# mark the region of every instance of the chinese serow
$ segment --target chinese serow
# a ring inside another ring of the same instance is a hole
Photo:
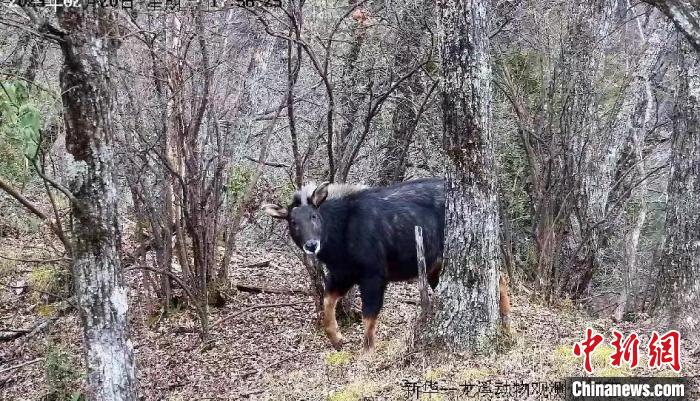
[[[314,255],[326,265],[328,272],[325,283],[323,323],[327,335],[335,349],[341,349],[342,339],[335,317],[335,310],[338,300],[355,284],[359,285],[364,329],[364,349],[374,349],[377,318],[384,300],[384,293],[388,282],[409,280],[417,276],[417,262],[414,226],[422,226],[428,283],[435,289],[441,269],[444,244],[445,200],[444,179],[420,179],[383,187],[370,188],[358,185],[324,183],[320,185],[308,184],[295,193],[291,204],[286,207],[272,204],[263,205],[263,209],[269,216],[287,220],[290,234],[296,245],[308,254]]]

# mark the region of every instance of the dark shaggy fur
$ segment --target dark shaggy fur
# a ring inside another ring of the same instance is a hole
[[[414,227],[419,226],[423,228],[426,262],[431,267],[441,257],[443,250],[444,214],[444,181],[439,179],[428,179],[411,181],[382,188],[374,188],[356,192],[340,198],[327,200],[318,208],[323,220],[323,231],[318,258],[326,264],[329,272],[326,290],[344,294],[354,284],[359,284],[363,303],[363,316],[374,316],[378,314],[383,302],[383,295],[387,282],[407,280],[417,276],[417,265]]]
[[[384,293],[388,282],[407,280],[417,276],[417,264],[414,226],[422,226],[430,284],[434,287],[437,283],[444,244],[445,199],[443,179],[420,179],[385,187],[369,188],[358,188],[336,187],[336,191],[343,194],[334,193],[334,187],[323,183],[319,186],[306,186],[295,194],[292,204],[285,208],[275,205],[265,205],[266,212],[274,217],[286,219],[289,224],[290,234],[297,245],[308,253],[315,253],[319,260],[325,263],[329,273],[326,278],[325,320],[326,330],[334,346],[339,349],[340,337],[334,317],[327,316],[334,311],[336,301],[354,285],[359,285],[362,302],[362,315],[366,326],[365,347],[373,348],[375,320],[383,305]]]

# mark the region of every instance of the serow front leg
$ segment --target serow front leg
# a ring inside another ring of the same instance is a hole
[[[331,342],[332,346],[337,350],[341,350],[343,337],[339,330],[338,324],[336,318],[336,306],[338,301],[341,297],[341,295],[335,292],[329,292],[324,295],[323,306],[324,307],[323,314],[323,326],[327,336]]]

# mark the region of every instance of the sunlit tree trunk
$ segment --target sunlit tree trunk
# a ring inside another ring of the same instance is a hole
[[[64,59],[60,79],[65,116],[67,149],[82,168],[72,186],[74,197],[72,204],[74,241],[73,274],[85,341],[88,393],[90,399],[103,401],[136,400],[133,349],[128,337],[127,322],[127,295],[123,280],[118,249],[120,241],[117,218],[118,193],[114,174],[113,151],[111,145],[114,135],[113,121],[115,109],[110,78],[110,61],[116,48],[116,39],[108,36],[112,28],[112,13],[105,9],[99,9],[94,13],[69,8],[57,14],[60,24],[65,33],[60,43]]]
[[[442,106],[444,119],[443,134],[443,145],[446,156],[446,205],[445,266],[435,293],[435,302],[425,328],[427,341],[450,350],[487,350],[491,348],[499,327],[498,290],[498,277],[500,262],[497,193],[495,185],[494,153],[490,125],[490,92],[491,72],[489,61],[487,0],[444,0],[439,3],[441,25],[440,29],[443,70]]]
[[[671,324],[695,335],[700,322],[700,192],[700,56],[686,43],[682,43],[680,48],[678,78],[679,83],[674,110],[670,172],[666,221],[666,235],[659,262],[661,272],[657,292],[658,304],[670,320]]]

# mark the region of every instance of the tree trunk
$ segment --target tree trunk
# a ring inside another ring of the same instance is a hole
[[[74,239],[73,274],[85,340],[88,392],[91,400],[136,400],[133,348],[128,336],[127,321],[127,295],[123,280],[119,256],[119,234],[117,216],[118,199],[112,151],[114,101],[109,76],[110,60],[116,48],[116,39],[107,37],[111,29],[113,14],[106,9],[97,9],[94,14],[68,8],[57,14],[60,25],[66,32],[61,43],[64,60],[60,75],[66,132],[66,148],[83,168],[73,185],[75,200],[71,206],[74,217]]]
[[[622,320],[631,298],[638,288],[637,251],[642,230],[646,221],[647,211],[647,185],[645,180],[646,168],[643,154],[646,133],[651,131],[657,107],[652,78],[658,62],[664,48],[662,38],[667,32],[663,23],[645,33],[641,21],[636,20],[637,29],[640,39],[648,38],[635,75],[631,84],[631,97],[629,107],[633,109],[632,113],[623,116],[629,119],[624,123],[629,124],[630,162],[634,169],[630,182],[642,179],[637,188],[629,188],[630,198],[637,206],[632,212],[628,212],[628,227],[624,234],[623,289],[617,306],[613,314],[613,320],[618,322]]]
[[[383,186],[403,181],[407,169],[408,153],[418,121],[417,111],[414,107],[413,100],[422,94],[425,89],[419,74],[415,74],[408,79],[406,84],[399,87],[397,91],[398,97],[397,103],[392,120],[392,131],[386,145],[386,150],[380,163],[377,184]],[[407,58],[408,49],[400,54],[399,59],[403,56]]]
[[[425,339],[449,350],[489,351],[499,331],[498,278],[500,264],[497,192],[495,185],[494,154],[490,125],[490,91],[491,71],[489,63],[489,45],[487,23],[487,0],[444,0],[440,2],[443,74],[442,103],[444,120],[443,131],[443,144],[446,155],[446,205],[445,266],[435,293],[435,305],[425,329]]]
[[[163,179],[157,184],[159,192],[163,194],[163,199],[158,201],[158,212],[151,214],[160,216],[159,222],[151,220],[151,226],[154,236],[160,235],[160,246],[156,248],[156,260],[159,267],[164,271],[168,273],[172,271],[173,257],[173,178],[165,165],[161,163],[157,168]],[[167,45],[166,40],[158,41],[154,38],[149,51],[150,60],[154,77],[153,82],[155,89],[157,103],[160,108],[160,114],[158,124],[159,133],[158,138],[158,145],[159,151],[168,161],[172,160],[170,138],[173,134],[169,131],[168,100],[170,93],[168,85],[164,85],[167,80],[167,69],[158,63],[158,56],[156,52],[156,47],[160,42],[162,47]],[[164,311],[169,311],[172,303],[172,295],[171,280],[167,273],[160,276],[161,300]]]
[[[659,262],[661,272],[657,292],[657,303],[668,317],[671,325],[684,331],[684,333],[696,335],[700,317],[700,209],[700,131],[700,56],[686,43],[681,43],[679,51],[679,87],[674,108],[670,176],[668,186],[668,198],[666,220],[666,234]]]
[[[700,53],[700,6],[696,0],[643,0],[656,7],[672,20],[677,29],[684,34],[696,51]]]

